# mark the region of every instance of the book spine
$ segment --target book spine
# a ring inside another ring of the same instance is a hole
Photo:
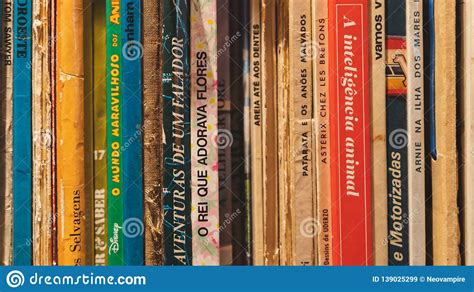
[[[263,179],[262,126],[262,83],[261,76],[262,72],[261,53],[261,43],[262,41],[260,17],[261,9],[259,0],[251,0],[250,10],[251,12],[251,28],[250,32],[251,46],[250,62],[251,64],[251,73],[250,77],[251,89],[250,93],[251,101],[251,123],[250,128],[251,150],[251,178],[252,200],[252,253],[253,265],[260,266],[264,264],[264,243],[263,220]]]
[[[409,195],[408,212],[408,219],[410,223],[409,233],[410,265],[425,265],[426,258],[425,197],[425,174],[424,121],[424,102],[423,37],[423,5],[422,1],[416,0],[409,0],[407,3],[407,36],[406,40],[407,46],[407,65],[408,69],[407,102],[408,166],[408,191]]]
[[[370,168],[370,117],[369,112],[370,98],[369,76],[368,12],[369,8],[367,1],[350,0],[331,0],[329,8],[329,23],[334,23],[330,35],[329,51],[334,53],[330,55],[329,66],[337,69],[330,73],[330,100],[331,132],[332,165],[333,225],[333,259],[335,265],[372,265],[371,187]]]
[[[58,1],[57,6],[57,37],[56,44],[57,46],[56,92],[57,149],[57,158],[58,218],[58,265],[86,265],[86,252],[85,219],[83,215],[85,211],[84,142],[84,101],[83,26],[83,1],[79,0],[72,1]]]
[[[464,201],[464,234],[465,264],[470,266],[474,265],[474,235],[472,231],[474,228],[474,189],[471,184],[474,180],[474,132],[471,125],[474,125],[474,103],[471,97],[474,90],[473,68],[472,68],[474,57],[474,37],[474,18],[473,14],[474,8],[474,1],[466,2],[460,0],[462,27],[461,43],[462,47],[461,54],[461,65],[460,72],[464,72],[461,76],[462,84],[462,96],[461,100],[462,111],[462,115],[465,125],[462,132],[463,166],[463,177],[462,177]]]
[[[192,265],[192,257],[191,209],[190,168],[190,98],[189,55],[189,7],[187,1],[179,1],[165,0],[164,5],[164,30],[163,99],[163,125],[165,138],[164,143],[164,180],[163,195],[165,228],[164,232],[165,244],[165,265]]]
[[[58,266],[58,220],[59,214],[58,209],[57,166],[57,113],[57,92],[58,94],[57,85],[57,54],[58,56],[57,47],[57,18],[56,9],[57,5],[56,1],[50,1],[50,11],[49,15],[50,19],[50,36],[53,41],[49,45],[50,57],[51,55],[50,64],[51,96],[51,117],[52,138],[51,149],[52,153],[51,158],[51,208],[53,216],[51,217],[52,233],[52,266]]]
[[[13,104],[12,102],[13,88],[13,1],[9,0],[2,1],[2,13],[1,18],[2,22],[1,43],[3,54],[0,55],[1,59],[1,72],[2,80],[0,89],[1,95],[1,127],[2,139],[1,144],[2,146],[0,155],[2,164],[4,167],[1,173],[2,179],[4,183],[1,190],[2,195],[0,204],[2,211],[0,219],[0,228],[2,243],[0,246],[0,265],[10,265],[12,262],[12,242],[13,208],[12,177],[12,124]]]
[[[193,244],[192,244],[193,265],[219,265],[219,203],[218,180],[218,150],[222,138],[218,128],[217,119],[218,110],[217,105],[217,47],[217,37],[216,16],[217,10],[216,1],[192,0],[190,4],[191,28],[192,41],[190,45],[191,65],[191,98],[190,102],[191,120],[191,182],[192,204],[191,212]]]
[[[163,53],[162,46],[163,2],[160,0],[143,1],[143,72],[147,72],[143,76],[143,141],[144,147],[143,152],[144,210],[145,232],[145,265],[163,265],[163,207],[162,203],[163,155],[162,149],[163,131],[162,125],[163,117],[162,94],[162,59]]]
[[[122,26],[122,33],[123,73],[122,77],[123,99],[123,126],[122,131],[124,144],[122,145],[123,165],[123,170],[124,222],[122,228],[124,236],[124,250],[125,256],[124,260],[126,265],[142,265],[144,261],[143,246],[143,207],[142,146],[142,69],[143,46],[141,42],[141,0],[124,0],[121,9],[121,13],[123,17]]]
[[[370,80],[371,94],[372,159],[371,174],[372,175],[373,211],[374,261],[374,265],[384,266],[388,265],[387,231],[387,158],[386,135],[386,88],[385,65],[386,60],[385,29],[385,0],[371,0],[370,4],[371,10],[370,14],[371,44],[371,76]]]
[[[328,84],[329,80],[328,55],[328,34],[329,30],[328,19],[328,0],[316,0],[316,21],[317,25],[314,30],[315,36],[315,50],[317,55],[315,59],[316,63],[315,72],[316,80],[314,85],[316,89],[315,100],[314,105],[316,120],[317,133],[315,145],[316,145],[315,156],[317,163],[316,173],[317,177],[317,199],[318,245],[318,264],[322,266],[333,265],[332,254],[332,219],[331,196],[331,173],[330,166],[331,164],[329,110],[329,88]]]
[[[388,246],[388,265],[409,265],[409,250],[408,240],[410,223],[408,219],[408,158],[407,146],[408,142],[407,123],[407,84],[408,72],[406,50],[406,8],[406,1],[386,0],[386,11],[394,11],[394,15],[386,20],[386,110],[387,183],[388,201],[387,205],[388,235],[385,242]]]
[[[33,244],[33,265],[52,265],[52,240],[51,219],[52,213],[51,206],[51,144],[52,140],[51,123],[51,101],[50,96],[51,92],[49,66],[49,22],[44,20],[48,19],[50,6],[49,1],[33,1],[32,8],[33,19],[32,36],[32,85],[32,137],[33,141],[32,146],[32,171],[33,187],[32,191],[33,203],[33,239],[36,244]]]
[[[290,78],[289,73],[290,69],[289,60],[289,26],[289,1],[278,1],[277,14],[278,32],[277,39],[277,63],[278,69],[277,78],[278,90],[277,95],[279,107],[278,108],[278,154],[280,161],[278,174],[279,186],[279,211],[280,253],[280,266],[292,265],[292,255],[293,251],[292,236],[292,222],[293,208],[292,204],[293,194],[290,194],[290,182],[291,172],[290,167],[291,163],[289,158],[291,145],[290,142],[289,112],[291,111],[289,94],[289,82]]]
[[[14,48],[15,60],[13,66],[13,101],[13,195],[13,203],[14,207],[13,220],[13,265],[32,265],[32,161],[32,143],[31,139],[32,135],[31,119],[32,115],[31,111],[32,105],[32,86],[31,82],[32,74],[31,65],[32,49],[31,45],[32,23],[32,3],[16,0],[14,3],[14,22],[13,26],[14,40]]]
[[[124,265],[123,227],[124,219],[123,167],[123,152],[121,147],[123,146],[123,99],[123,88],[122,84],[123,70],[122,37],[121,24],[124,18],[121,14],[121,7],[125,1],[117,0],[106,0],[106,69],[107,121],[107,208],[108,246],[108,265]]]
[[[433,265],[459,265],[461,261],[459,248],[460,240],[460,230],[458,212],[458,177],[456,125],[456,87],[457,83],[456,72],[456,1],[434,1],[434,34],[435,38],[434,67],[435,97],[431,108],[434,108],[435,151],[436,155],[431,159],[432,175],[432,196],[433,256]],[[422,19],[421,4],[417,4],[413,12],[419,11],[420,16],[413,15],[414,21]],[[473,233],[471,228],[467,233]],[[423,77],[423,70],[419,72]],[[420,261],[413,264],[424,263]]]
[[[94,194],[93,198],[94,202],[94,265],[99,266],[103,266],[107,265],[107,193],[107,155],[106,128],[107,122],[106,105],[107,101],[106,96],[106,70],[105,66],[106,62],[106,33],[105,4],[105,0],[100,0],[93,3],[93,22],[94,46],[93,50],[94,76],[94,88],[93,92],[94,98],[94,123]]]
[[[229,45],[230,35],[230,25],[229,0],[218,0],[217,5],[220,8],[217,12],[217,45],[219,49],[217,57],[218,67],[218,125],[220,133],[231,133],[231,95],[230,84],[232,84],[230,74],[231,62]],[[220,233],[220,265],[231,265],[233,262],[233,243],[232,232],[233,220],[228,219],[232,216],[232,201],[233,197],[232,188],[232,154],[231,147],[219,147],[218,152],[219,180],[219,201],[220,207],[219,219],[221,232]]]
[[[313,157],[312,146],[312,122],[313,112],[312,81],[311,52],[312,38],[311,34],[312,28],[311,7],[306,0],[294,0],[289,2],[289,24],[292,29],[289,30],[289,49],[290,53],[289,60],[289,82],[290,87],[289,94],[289,123],[290,161],[290,190],[292,211],[292,240],[293,252],[291,265],[314,265],[315,252],[314,241],[317,229],[317,225],[313,216],[313,176],[312,161]]]
[[[261,6],[261,29],[262,41],[261,45],[262,79],[262,127],[263,137],[262,141],[263,153],[263,205],[264,227],[264,249],[265,265],[279,265],[279,229],[278,212],[279,208],[278,203],[279,194],[278,189],[278,175],[275,174],[275,169],[278,169],[278,131],[277,118],[278,114],[277,93],[277,86],[274,81],[277,79],[276,52],[275,46],[277,33],[276,28],[276,2],[272,0],[263,0]]]

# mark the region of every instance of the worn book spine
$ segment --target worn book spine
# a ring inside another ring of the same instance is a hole
[[[456,20],[456,1],[433,1],[434,8],[435,62],[434,72],[435,90],[434,102],[431,106],[434,110],[435,150],[436,155],[431,158],[432,174],[432,194],[433,265],[459,265],[461,260],[459,247],[460,241],[460,230],[458,212],[458,178],[456,124]],[[472,232],[472,229],[467,232]]]
[[[372,156],[371,159],[372,191],[373,195],[372,199],[373,213],[373,255],[374,265],[385,266],[388,264],[387,231],[387,158],[386,135],[386,84],[385,69],[386,65],[385,10],[385,0],[371,0],[370,5],[370,17],[371,63],[370,73],[371,105]]]
[[[229,23],[229,0],[218,0],[216,5],[220,8],[217,11],[217,46],[219,49],[217,55],[218,77],[218,126],[220,133],[230,133],[231,129],[230,97],[231,93],[229,87],[231,83],[230,76],[230,62],[231,64],[229,45],[230,36]],[[231,147],[219,147],[218,152],[219,180],[219,199],[220,209],[219,216],[220,234],[219,238],[220,242],[220,265],[231,265],[233,261],[232,226],[233,222],[230,218],[232,213],[232,180],[230,179],[232,175],[232,166]]]
[[[123,240],[124,234],[122,231],[124,220],[124,213],[123,164],[123,153],[122,149],[123,145],[123,86],[122,84],[123,72],[122,34],[121,25],[125,18],[121,13],[121,6],[125,2],[120,0],[106,0],[106,68],[107,124],[106,128],[107,138],[107,208],[108,248],[108,265],[124,265],[124,251]]]
[[[217,98],[217,19],[217,8],[216,1],[192,0],[190,4],[190,15],[191,19],[190,26],[192,38],[190,44],[191,78],[190,116],[191,130],[191,184],[192,206],[191,210],[192,230],[193,265],[219,265],[219,206],[218,155],[219,141],[222,137],[217,124],[218,105]]]
[[[263,205],[264,227],[264,263],[271,266],[279,264],[279,220],[278,212],[279,208],[278,203],[279,194],[278,189],[278,174],[274,171],[279,168],[278,161],[278,133],[277,118],[278,114],[277,91],[277,85],[275,82],[277,75],[276,57],[277,53],[275,44],[277,35],[276,24],[276,1],[272,0],[263,0],[261,4],[261,30],[262,40],[261,45],[262,79],[262,129],[263,137],[262,141],[263,153]]]
[[[107,240],[107,192],[107,172],[106,119],[106,37],[105,0],[98,0],[93,3],[93,38],[94,88],[93,92],[94,98],[93,122],[94,126],[94,143],[93,147],[94,155],[94,193],[93,197],[94,213],[94,265],[99,266],[103,266],[107,265]]]
[[[145,234],[145,265],[163,265],[163,218],[162,197],[163,157],[162,147],[163,133],[162,123],[163,119],[162,100],[162,58],[163,54],[162,43],[163,4],[161,0],[143,1],[142,20],[143,18],[143,32],[142,36],[143,46],[143,120],[143,168],[144,212]]]
[[[313,32],[316,36],[313,45],[316,56],[315,59],[316,64],[314,72],[316,80],[314,86],[316,89],[314,107],[314,113],[316,117],[316,125],[315,158],[317,161],[316,167],[317,183],[317,213],[318,245],[318,264],[322,266],[332,265],[332,232],[333,228],[332,223],[331,192],[331,174],[330,167],[331,163],[330,146],[329,93],[329,72],[328,61],[329,63],[328,40],[329,27],[328,20],[328,0],[316,0],[316,14],[315,16],[317,25]]]
[[[277,91],[278,104],[280,105],[278,108],[278,155],[280,161],[278,175],[279,185],[279,203],[280,261],[281,266],[292,265],[292,253],[293,249],[292,238],[292,219],[293,211],[292,200],[293,196],[290,193],[290,170],[289,168],[292,164],[290,158],[290,141],[289,122],[290,102],[289,93],[290,85],[289,42],[289,1],[279,1],[277,5],[278,30],[277,35],[277,64],[278,68],[277,79],[278,86]]]
[[[292,250],[291,265],[314,265],[315,252],[314,239],[317,230],[313,214],[313,193],[313,175],[312,126],[313,109],[311,52],[312,38],[311,34],[312,28],[311,6],[307,4],[307,0],[294,0],[289,2],[289,24],[292,29],[289,30],[289,136],[290,191],[292,214],[291,212]]]
[[[33,183],[32,195],[33,201],[33,243],[33,265],[52,265],[52,234],[51,215],[53,217],[51,199],[51,147],[52,143],[51,118],[51,91],[49,57],[49,15],[50,3],[47,1],[33,1],[32,12],[33,16],[32,39],[32,86],[32,137],[33,141],[32,146],[32,167],[33,171],[32,175]]]
[[[122,77],[123,99],[123,122],[122,126],[123,142],[122,148],[123,162],[124,222],[122,228],[124,236],[124,264],[129,265],[143,265],[144,259],[143,246],[144,242],[143,237],[143,187],[142,164],[143,155],[142,150],[142,68],[143,46],[141,42],[141,0],[124,0],[121,7],[122,23],[122,47],[123,73]]]
[[[165,227],[164,232],[165,256],[165,265],[192,265],[191,207],[190,163],[191,159],[190,146],[190,86],[189,33],[189,6],[187,1],[181,1],[165,0],[164,5],[164,17],[163,94],[163,125],[165,138],[163,139],[164,145],[164,176],[163,195]]]
[[[423,5],[422,1],[416,0],[409,0],[407,3],[406,17],[407,25],[407,36],[406,40],[407,50],[407,66],[408,70],[407,99],[408,168],[408,191],[409,195],[408,212],[408,219],[410,223],[409,233],[410,265],[425,265],[426,259],[425,196],[425,173],[424,120],[424,91],[423,48]]]
[[[2,211],[0,218],[0,237],[2,238],[0,248],[0,265],[4,266],[12,264],[12,246],[13,204],[12,181],[12,124],[13,104],[12,102],[13,88],[13,1],[9,0],[3,0],[1,8],[1,22],[2,26],[1,35],[1,48],[0,61],[2,82],[0,80],[1,108],[1,116],[0,139],[1,147],[0,160],[3,167],[0,172],[3,183],[0,193],[0,207]]]
[[[261,8],[259,0],[251,0],[250,7],[251,15],[250,20],[251,24],[250,37],[250,52],[251,50],[250,59],[251,69],[250,82],[251,86],[250,88],[251,108],[250,131],[251,147],[250,151],[251,155],[251,179],[252,201],[252,259],[253,265],[259,266],[264,265],[264,242],[263,219],[263,167],[262,120],[262,80],[261,76],[262,72],[261,53],[262,40],[260,16]]]
[[[357,0],[331,0],[329,6],[329,23],[336,24],[330,28],[329,39],[329,51],[334,53],[329,55],[329,66],[335,68],[329,75],[330,99],[331,139],[332,161],[331,165],[333,226],[333,261],[335,265],[372,265],[371,179],[370,174],[370,155],[371,151],[370,142],[370,92],[369,81],[368,2]]]
[[[83,1],[79,0],[69,1],[62,0],[57,3],[57,32],[56,49],[57,53],[56,84],[57,93],[56,97],[57,147],[57,176],[58,200],[57,204],[58,214],[58,265],[86,265],[85,207],[84,146],[84,79],[83,48]]]
[[[474,133],[472,125],[474,124],[474,103],[472,97],[474,93],[474,66],[474,14],[474,2],[470,1],[468,2],[459,0],[461,11],[460,17],[462,22],[461,37],[461,67],[459,71],[463,73],[460,77],[462,81],[461,104],[462,113],[460,113],[464,121],[464,125],[462,131],[462,151],[463,171],[462,183],[463,187],[464,219],[464,254],[465,264],[469,266],[474,266],[474,233],[471,231],[474,230],[474,189],[473,185],[474,179]]]
[[[32,259],[32,146],[32,82],[31,58],[32,56],[31,36],[32,32],[32,3],[16,0],[14,3],[14,22],[13,26],[14,40],[14,48],[15,60],[13,66],[13,101],[13,195],[13,260],[12,265],[32,265]]]
[[[407,84],[408,72],[406,50],[406,1],[386,0],[386,11],[393,11],[392,16],[386,20],[386,113],[387,181],[387,209],[388,233],[385,242],[388,247],[388,265],[408,265],[409,259],[408,239],[410,223],[408,219],[408,167],[407,146],[408,142],[407,125]]]

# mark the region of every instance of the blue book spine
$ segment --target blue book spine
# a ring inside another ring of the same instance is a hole
[[[141,42],[141,7],[140,0],[124,0],[121,8],[122,22],[122,52],[123,56],[122,60],[123,72],[122,78],[123,100],[122,115],[123,127],[122,131],[123,135],[123,167],[124,183],[123,187],[124,193],[124,222],[122,228],[124,235],[124,261],[125,265],[143,265],[144,261],[144,242],[143,233],[144,229],[143,214],[142,144],[142,68],[141,70],[143,50]]]
[[[32,95],[31,79],[32,73],[31,66],[32,56],[31,41],[32,29],[31,25],[32,15],[32,1],[14,0],[14,22],[13,26],[14,34],[13,93],[13,210],[13,265],[32,265],[32,259],[32,146],[32,117],[31,113],[32,101],[31,103]]]

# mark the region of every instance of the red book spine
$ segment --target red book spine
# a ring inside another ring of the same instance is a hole
[[[330,111],[331,167],[331,183],[333,226],[333,265],[372,265],[371,191],[370,152],[370,117],[369,108],[370,104],[369,67],[368,0],[330,0],[329,11],[329,19],[330,35],[329,39],[330,97],[329,107]]]

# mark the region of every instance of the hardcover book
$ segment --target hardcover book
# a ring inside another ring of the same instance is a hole
[[[369,7],[367,1],[349,0],[330,0],[329,5],[329,22],[335,25],[330,27],[329,40],[329,59],[329,68],[334,68],[329,74],[329,80],[330,102],[329,106],[331,135],[331,180],[333,228],[333,265],[372,265],[372,239],[370,159],[371,155],[370,110],[369,64],[368,19]]]

